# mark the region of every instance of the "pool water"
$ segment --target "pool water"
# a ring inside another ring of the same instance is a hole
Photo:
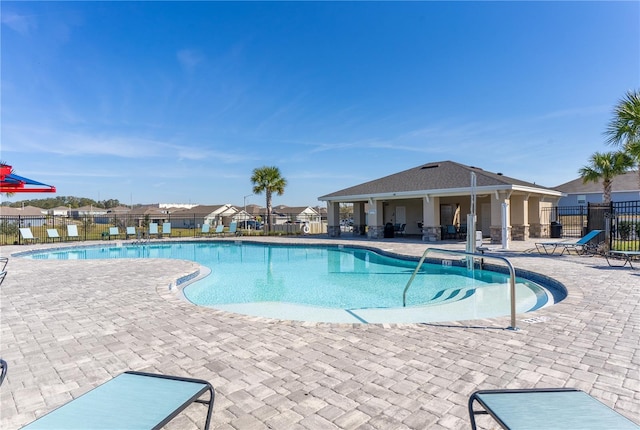
[[[403,304],[403,291],[418,262],[395,258],[361,248],[318,246],[270,245],[241,242],[181,242],[150,245],[105,246],[63,249],[34,253],[28,256],[34,259],[170,258],[194,261],[211,270],[210,274],[184,287],[183,296],[196,305],[208,306],[254,315],[257,303],[273,307],[273,303],[301,306],[296,312],[304,314],[307,307],[354,310],[401,308]],[[424,264],[407,293],[407,307],[419,308],[457,302],[473,299],[475,309],[492,308],[500,312],[509,305],[508,275],[494,272],[478,270],[469,271],[465,267],[436,264]],[[517,279],[518,312],[527,312],[549,304],[549,296],[541,286],[524,279]],[[457,319],[453,314],[447,319]],[[477,310],[472,315],[477,318]]]

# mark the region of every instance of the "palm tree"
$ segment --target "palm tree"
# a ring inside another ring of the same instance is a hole
[[[616,176],[624,173],[635,164],[632,157],[625,152],[612,152],[602,153],[596,152],[591,157],[587,166],[580,168],[578,172],[583,180],[583,183],[592,182],[598,183],[602,178],[604,194],[604,203],[610,203],[611,199],[612,179]]]
[[[266,197],[267,219],[267,232],[271,231],[272,196],[273,193],[277,193],[278,195],[282,195],[287,184],[286,179],[282,177],[280,170],[276,167],[263,166],[263,167],[254,169],[251,177],[251,181],[253,184],[253,194],[260,194],[265,191]]]
[[[620,147],[632,157],[636,166],[639,167],[639,186],[640,184],[640,92],[637,90],[628,90],[624,98],[620,100],[614,109],[614,116],[608,125],[605,134],[608,136],[607,143],[615,145]]]

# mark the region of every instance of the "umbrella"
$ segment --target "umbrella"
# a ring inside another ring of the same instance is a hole
[[[0,193],[50,192],[57,192],[54,186],[49,185],[27,178],[14,174],[13,172],[12,166],[4,164],[0,165]]]

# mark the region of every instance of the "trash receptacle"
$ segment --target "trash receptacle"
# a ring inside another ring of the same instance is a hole
[[[386,224],[384,228],[384,238],[394,238],[394,227],[392,223],[386,223]]]
[[[550,226],[550,237],[553,238],[561,238],[562,236],[562,224],[557,222],[553,221]]]

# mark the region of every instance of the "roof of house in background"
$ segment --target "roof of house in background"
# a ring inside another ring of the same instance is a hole
[[[467,189],[471,186],[470,182],[471,172],[476,174],[476,187],[502,187],[506,188],[515,186],[519,187],[540,189],[554,193],[553,189],[506,176],[500,173],[493,173],[474,166],[469,166],[450,161],[442,161],[424,164],[401,172],[367,182],[319,197],[320,201],[338,197],[376,195],[384,194],[427,191],[432,190]]]
[[[569,194],[586,193],[603,193],[603,185],[602,181],[584,183],[581,177],[557,186],[556,189],[565,193]],[[612,192],[627,192],[640,191],[639,178],[638,171],[631,171],[613,178],[612,185]]]
[[[43,215],[43,209],[32,206],[26,206],[23,208],[16,208],[1,206],[0,209],[0,215],[9,216],[39,216]]]

